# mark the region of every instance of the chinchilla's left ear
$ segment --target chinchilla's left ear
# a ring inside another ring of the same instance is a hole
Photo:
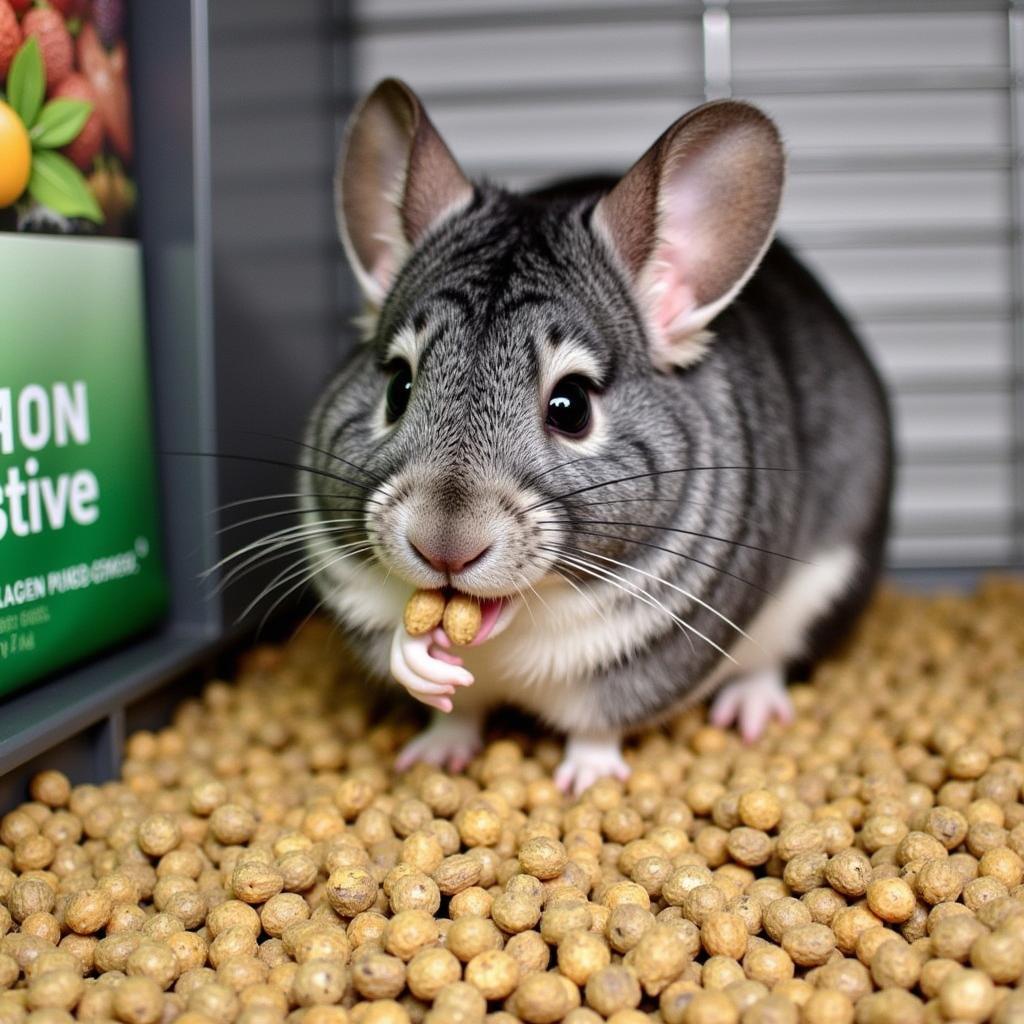
[[[594,213],[594,226],[612,247],[630,279],[651,333],[653,362],[661,369],[687,365],[700,358],[709,340],[703,329],[734,297],[756,268],[771,240],[778,213],[785,173],[784,153],[778,131],[770,118],[751,105],[729,100],[707,103],[677,120],[601,200]]]
[[[379,83],[354,112],[348,126],[335,177],[336,209],[342,239],[351,265],[370,307],[380,307],[410,249],[437,223],[470,201],[474,191],[412,90],[398,79],[387,79]]]

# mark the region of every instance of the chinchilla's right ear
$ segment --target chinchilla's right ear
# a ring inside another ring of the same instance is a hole
[[[400,80],[388,79],[380,82],[350,117],[335,177],[336,209],[341,235],[350,263],[370,307],[379,308],[408,252],[430,228],[471,200],[474,191],[412,90]]]
[[[769,117],[749,104],[723,99],[703,105],[676,121],[597,205],[593,223],[617,255],[631,283],[650,332],[652,361],[663,370],[689,365],[702,357],[711,337],[704,327],[734,298],[756,268],[773,235],[784,181],[785,160],[779,133]]]

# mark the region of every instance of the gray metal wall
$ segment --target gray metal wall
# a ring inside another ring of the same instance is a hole
[[[301,439],[304,419],[341,352],[336,271],[337,238],[331,193],[336,87],[329,0],[212,0],[209,6],[213,304],[216,338],[218,450],[290,462],[302,452],[297,446],[265,435]],[[294,491],[294,474],[279,466],[237,461],[222,477],[221,505],[259,495]],[[277,562],[265,572],[252,574],[224,594],[224,614],[229,623],[287,563]],[[220,536],[222,552],[290,522],[283,517],[228,531]],[[219,518],[225,528],[247,517],[284,509],[295,502],[285,499],[228,509]]]

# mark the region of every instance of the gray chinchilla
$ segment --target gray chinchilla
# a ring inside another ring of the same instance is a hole
[[[602,775],[628,772],[619,749],[623,732],[713,693],[712,720],[755,737],[771,717],[790,714],[783,680],[789,666],[815,656],[850,624],[868,597],[882,559],[891,489],[890,418],[882,386],[855,334],[814,277],[773,235],[784,179],[784,155],[776,126],[756,108],[733,100],[708,103],[678,119],[621,179],[576,181],[525,195],[467,179],[409,87],[390,79],[377,86],[351,119],[337,174],[337,210],[345,248],[367,304],[364,341],[327,388],[309,421],[302,483],[307,550],[320,594],[374,674],[393,678],[435,711],[433,724],[401,754],[399,767],[421,759],[459,770],[477,749],[483,714],[503,702],[525,708],[569,735],[558,784],[580,790]],[[402,628],[403,606],[416,588],[447,588],[479,599],[483,624],[473,644],[455,649],[442,630],[414,640]]]

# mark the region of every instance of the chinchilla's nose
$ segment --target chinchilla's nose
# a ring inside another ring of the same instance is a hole
[[[479,542],[467,540],[461,544],[457,541],[435,541],[417,537],[410,533],[408,537],[409,544],[420,558],[439,572],[450,574],[459,573],[482,559],[490,549],[490,542],[485,543],[481,546]]]

